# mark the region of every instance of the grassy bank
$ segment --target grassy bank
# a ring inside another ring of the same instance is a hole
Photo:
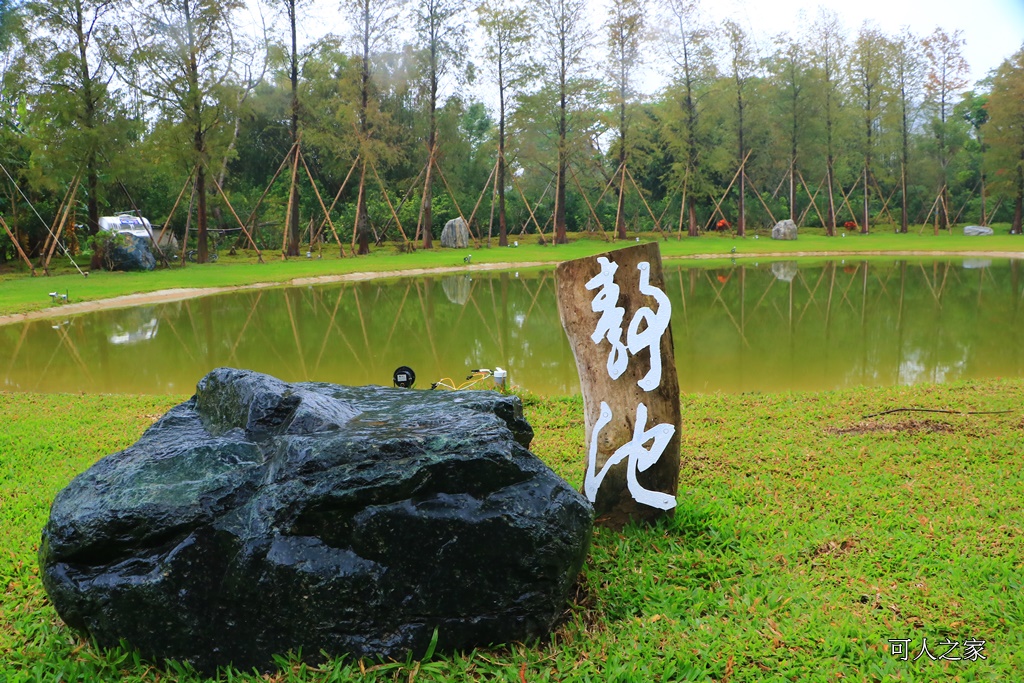
[[[254,253],[242,252],[233,257],[225,254],[217,263],[160,269],[147,273],[111,273],[98,271],[83,279],[66,260],[53,260],[52,277],[30,277],[26,269],[13,264],[0,271],[0,316],[55,307],[48,294],[52,292],[67,293],[69,302],[93,301],[128,294],[183,288],[203,288],[251,285],[257,283],[288,283],[296,279],[335,275],[459,267],[471,268],[494,263],[555,263],[626,246],[632,242],[608,242],[599,236],[585,237],[574,235],[570,245],[540,246],[535,237],[523,238],[517,248],[484,247],[467,250],[438,249],[401,254],[391,245],[374,250],[368,257],[340,258],[336,248],[324,248],[323,258],[281,260],[280,254],[265,253],[266,263],[257,263]],[[764,233],[742,239],[727,235],[709,234],[698,238],[660,239],[663,258],[717,257],[722,258],[743,257],[769,253],[793,254],[812,253],[968,252],[979,251],[1024,254],[1024,237],[1008,235],[1005,226],[997,226],[998,234],[990,237],[965,237],[958,233],[933,235],[930,229],[900,235],[884,229],[867,235],[849,233],[844,237],[827,238],[818,230],[805,230],[797,241],[774,241]],[[471,252],[473,262],[467,266],[462,259]],[[644,235],[643,240],[659,239],[654,235]]]
[[[580,596],[567,620],[548,641],[438,657],[422,664],[334,661],[314,669],[293,662],[270,681],[415,681],[482,680],[527,681],[949,681],[1016,680],[1024,667],[1024,485],[1020,457],[1024,419],[1024,379],[800,394],[683,396],[683,462],[679,506],[673,521],[654,528],[595,533]],[[0,394],[0,580],[5,589],[0,609],[0,681],[195,681],[187,672],[155,670],[122,651],[98,652],[61,624],[41,589],[34,554],[53,495],[99,457],[130,444],[150,422],[183,397],[88,396]],[[575,485],[582,479],[582,404],[576,399],[527,399],[527,415],[538,432],[532,450]],[[943,639],[962,645],[947,656],[964,656],[964,640],[984,640],[983,661],[903,661],[890,655],[888,639],[911,639],[910,660],[919,654],[924,637],[935,658],[947,652]],[[864,418],[873,413],[905,407],[951,410],[956,414],[907,412]],[[265,680],[257,676],[225,672],[220,680]],[[996,414],[968,414],[964,411],[1010,411]]]

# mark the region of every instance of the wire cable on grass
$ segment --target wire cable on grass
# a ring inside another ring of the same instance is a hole
[[[992,411],[962,411],[939,409],[909,408],[897,408],[863,416],[861,419],[865,419],[900,412],[921,412],[938,413],[960,415],[980,415],[1005,414],[1014,412],[1010,410]]]

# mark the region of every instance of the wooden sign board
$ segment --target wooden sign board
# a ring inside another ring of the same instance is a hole
[[[674,513],[678,483],[680,452],[680,405],[671,328],[671,303],[666,295],[659,248],[655,242],[561,263],[556,270],[557,298],[560,318],[574,353],[584,400],[587,468],[582,492],[594,505],[598,523],[617,529],[631,521],[651,521]]]

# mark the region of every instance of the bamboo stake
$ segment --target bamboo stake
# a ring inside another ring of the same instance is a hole
[[[160,231],[157,241],[159,244],[163,239],[164,235],[184,194],[184,193],[195,173],[196,167],[194,166],[185,181],[173,206]]]
[[[246,222],[247,225],[252,223],[258,210],[266,196],[284,168],[296,148],[297,143],[294,143],[287,153],[273,176],[252,210]]]
[[[584,199],[596,224],[601,231],[605,241],[608,241],[607,233],[604,228],[593,206],[588,199],[575,171],[575,169],[570,166],[570,170],[573,176],[573,178],[580,192],[580,194]]]
[[[654,220],[656,229],[664,236],[664,232],[661,227],[659,220],[655,216],[634,178],[628,168],[624,166],[624,173],[627,174],[645,207],[646,207],[653,221]]]
[[[56,209],[53,222],[49,230],[40,253],[44,256],[51,251],[51,241],[56,239],[54,236],[58,228],[58,224],[62,221],[62,213],[72,194],[73,188],[76,192],[81,171],[79,170],[73,178],[60,203]],[[46,261],[48,264],[49,260],[47,257]]]
[[[397,213],[399,213],[414,191],[419,185],[419,181],[425,170],[424,166],[419,172],[400,202],[396,210],[392,207],[393,212],[397,219]],[[390,228],[390,219],[382,229],[376,244],[380,245],[386,237],[387,230]],[[383,194],[387,200],[390,208],[391,204],[389,196],[385,187],[378,174],[377,178]],[[405,233],[399,226],[406,244],[410,243]],[[373,164],[371,159],[371,166]]]
[[[497,160],[491,171],[470,216],[468,223],[469,226],[471,226],[484,195],[491,185],[491,180],[496,174],[498,164]]]
[[[850,189],[848,193],[843,191],[841,184],[840,187],[840,194],[847,209],[851,213],[852,222],[857,223],[857,216],[848,199],[849,195],[852,195],[860,183],[861,179],[858,175],[858,178]]]
[[[727,220],[721,209],[721,205],[725,200],[734,184],[743,170],[746,162],[753,150],[751,148],[747,153],[722,196],[721,201],[716,201],[714,197],[710,197],[715,205],[716,210],[723,220]],[[704,228],[706,232],[714,219],[715,212],[712,212],[711,216]]]
[[[399,220],[398,212],[393,205],[381,179],[375,164],[371,158],[370,163],[376,179],[382,190],[382,192],[397,226],[403,238],[405,244],[410,243]],[[418,176],[412,186],[400,205],[398,209],[399,211],[418,182],[419,178]],[[383,240],[384,234],[388,226],[386,226],[381,232],[381,241]]]
[[[182,242],[182,249],[180,257],[180,263],[183,268],[185,264],[189,232],[192,219],[192,213],[196,191],[196,183],[193,183],[190,198],[186,222],[185,230]]]
[[[15,236],[1,216],[0,217],[0,223],[13,243],[21,258],[25,261],[29,268],[32,277],[36,277],[36,271],[31,261],[25,253]]]
[[[214,175],[211,178],[232,215],[235,218],[243,232],[256,252],[260,263],[266,263],[263,259],[261,251],[256,244],[251,234],[238,216],[220,184]]]
[[[444,174],[436,160],[433,162],[434,166],[442,180],[448,193],[454,204],[460,218],[465,222],[470,233],[473,237],[476,248],[480,247],[480,241],[476,234],[474,234],[471,224],[466,220],[455,196]]]
[[[681,240],[685,213],[688,185],[690,170],[688,166],[684,178],[682,188],[682,196],[680,212],[679,225],[677,240]]]
[[[329,213],[324,203],[321,195],[314,181],[310,170],[305,161],[304,156],[301,152],[301,148],[296,151],[296,156],[300,159],[312,186],[321,208],[324,212],[328,223],[335,238],[339,245],[341,257],[345,257],[343,246],[331,220]]]
[[[50,245],[50,250],[46,254],[46,260],[43,264],[43,270],[47,275],[50,274],[50,261],[57,249],[57,244],[60,240],[60,235],[65,227],[68,223],[68,218],[71,214],[72,207],[75,203],[75,197],[78,193],[79,176],[78,175],[72,183],[71,194],[68,198],[68,201],[63,208],[63,216],[61,216],[59,225],[57,225],[57,230],[53,237],[53,241]]]
[[[809,197],[810,202],[808,207],[806,207],[800,218],[800,223],[802,224],[805,217],[810,208],[813,207],[823,227],[827,227],[826,221],[818,208],[815,200],[817,196],[824,184],[825,178],[822,179],[814,193],[811,193],[801,172],[797,169],[797,175],[800,179],[801,183]]]
[[[538,224],[533,211],[521,188],[518,183],[514,174],[513,173],[512,179],[515,186],[528,210],[530,216],[534,224],[537,228],[543,244],[544,238],[543,231]]]
[[[298,141],[296,141],[294,157],[292,166],[291,183],[289,187],[289,198],[286,210],[286,219],[283,234],[283,238],[281,252],[282,259],[287,261],[287,247],[289,235],[292,228],[291,224],[292,209],[295,197],[294,189],[297,179],[299,156],[299,150]]]
[[[770,209],[764,201],[760,193],[744,170],[744,176],[749,184],[750,189],[752,190],[768,214],[774,224],[779,222],[774,216]]]
[[[353,173],[360,158],[357,154],[346,176],[333,199],[328,211],[328,214],[333,211],[352,174]],[[324,228],[327,224],[326,214],[312,238],[313,239],[319,239],[322,233]]]

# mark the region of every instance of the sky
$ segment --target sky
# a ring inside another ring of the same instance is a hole
[[[713,26],[728,18],[732,18],[754,36],[765,55],[771,49],[771,36],[786,31],[798,37],[816,16],[819,6],[835,10],[852,38],[865,20],[873,22],[889,35],[896,35],[906,25],[916,34],[926,36],[939,26],[950,33],[960,29],[965,43],[963,51],[970,67],[972,85],[1024,45],[1024,0],[702,0],[703,13]],[[347,28],[338,10],[340,0],[310,0],[308,19],[302,23],[308,27],[305,43],[330,32],[345,35]],[[589,13],[596,32],[600,38],[607,0],[589,0],[593,11]],[[645,92],[652,93],[664,84],[658,67],[651,67],[643,79]],[[282,4],[273,0],[263,0],[264,6]],[[469,0],[469,5],[474,6],[477,0]],[[251,8],[257,0],[249,0]]]
[[[717,20],[731,17],[753,33],[768,36],[784,31],[799,34],[804,26],[814,21],[819,5],[833,9],[853,36],[864,21],[872,21],[890,35],[897,34],[905,25],[918,35],[928,35],[938,26],[950,33],[961,29],[965,41],[964,54],[971,68],[971,80],[979,80],[1024,45],[1024,0],[718,0],[704,3],[706,15]]]

